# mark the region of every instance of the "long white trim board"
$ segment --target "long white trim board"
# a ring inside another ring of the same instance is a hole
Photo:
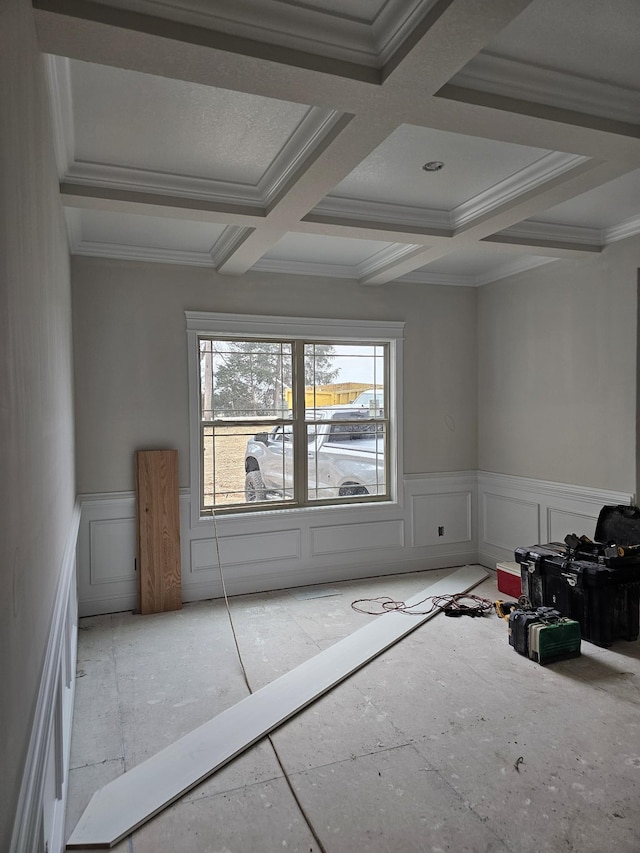
[[[427,615],[408,615],[394,611],[384,614],[249,696],[106,785],[94,794],[67,843],[67,849],[88,848],[110,848],[192,788],[246,750],[255,743],[439,612],[435,609]],[[480,566],[465,566],[431,585],[410,599],[407,604],[417,604],[428,596],[441,596],[467,592],[488,577],[489,573]]]

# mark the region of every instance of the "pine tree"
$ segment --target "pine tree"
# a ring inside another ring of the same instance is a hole
[[[292,386],[292,370],[291,345],[272,342],[230,341],[212,341],[202,340],[201,345],[201,362],[203,397],[203,416],[208,420],[212,400],[217,417],[225,416],[238,418],[265,415],[282,415],[288,408],[284,391]],[[305,358],[305,384],[328,384],[334,381],[340,370],[333,366],[334,347],[326,344],[315,344],[313,348],[313,358]]]

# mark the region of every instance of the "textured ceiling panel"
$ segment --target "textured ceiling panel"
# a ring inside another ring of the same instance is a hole
[[[194,222],[157,217],[89,210],[75,211],[80,221],[80,235],[83,242],[102,243],[125,246],[145,246],[150,248],[198,252],[208,252],[222,233],[225,227],[214,223]]]
[[[315,263],[329,263],[347,265],[357,265],[377,252],[388,248],[391,244],[379,241],[362,240],[330,237],[315,235],[288,233],[264,256],[271,259],[286,260]]]
[[[637,90],[640,85],[640,4],[635,0],[561,0],[535,0],[486,47],[488,52],[510,57],[532,65],[561,70],[566,73]]]
[[[71,61],[71,81],[75,123],[75,157],[77,161],[104,163],[140,169],[256,185],[309,109],[305,106],[107,67]]]
[[[336,196],[449,211],[544,157],[548,152],[541,149],[515,145],[403,124],[332,191],[331,196]],[[422,167],[427,161],[440,161],[445,163],[441,171],[427,173]]]

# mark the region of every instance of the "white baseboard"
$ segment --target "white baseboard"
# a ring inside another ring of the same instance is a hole
[[[69,764],[75,676],[77,626],[76,567],[76,546],[81,514],[80,505],[76,503],[68,531],[56,594],[33,723],[19,794],[9,853],[29,853],[47,848],[52,853],[61,853],[64,846],[64,822]]]

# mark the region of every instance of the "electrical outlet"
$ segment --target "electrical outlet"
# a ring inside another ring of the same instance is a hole
[[[438,526],[438,536],[440,537],[444,536],[444,526]]]

